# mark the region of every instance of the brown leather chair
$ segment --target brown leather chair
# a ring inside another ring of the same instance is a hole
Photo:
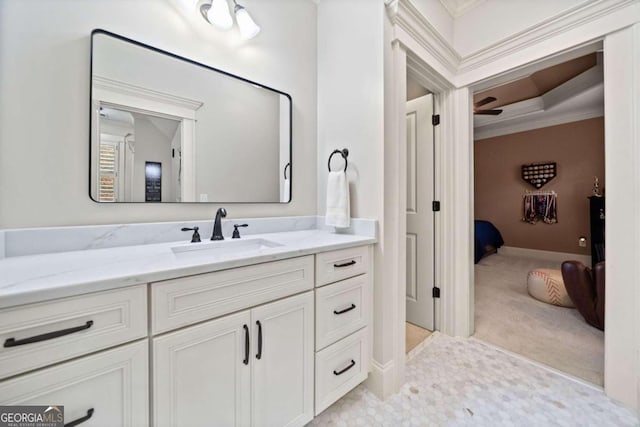
[[[562,265],[561,269],[566,291],[580,313],[585,319],[587,323],[601,330],[604,330],[605,294],[605,262],[601,262],[595,265],[593,271],[582,263],[577,261],[565,261]]]

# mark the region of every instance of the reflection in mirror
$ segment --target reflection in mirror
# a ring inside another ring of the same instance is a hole
[[[107,106],[101,106],[99,116],[98,202],[108,202],[181,201],[181,122],[175,119],[165,118],[146,113],[134,112]],[[157,174],[153,179],[147,179],[152,170]]]
[[[99,202],[203,202],[286,203],[290,201],[291,175],[291,98],[286,94],[97,29],[92,35],[91,198]]]

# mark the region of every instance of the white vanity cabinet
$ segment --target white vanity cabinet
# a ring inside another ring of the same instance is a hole
[[[349,391],[367,378],[370,368],[372,317],[372,246],[368,245],[288,258],[182,277],[174,276],[165,280],[0,309],[0,405],[32,404],[65,405],[65,421],[88,426],[168,426],[219,426],[258,427],[303,426]]]
[[[66,424],[74,421],[89,426],[148,426],[149,374],[147,306],[147,285],[136,286],[14,307],[0,310],[0,378],[0,405],[64,405]],[[58,365],[45,367],[61,361]]]
[[[370,261],[372,257],[372,248],[367,246],[323,253],[316,256],[316,306],[315,415],[319,414],[345,394],[366,379],[370,370],[371,336],[372,310],[372,299]]]
[[[159,426],[303,426],[313,418],[313,363],[314,359],[313,312],[313,291],[301,294],[167,334],[153,339],[153,391],[154,425]]]
[[[75,422],[79,425],[107,427],[121,426],[136,427],[148,425],[148,340],[143,340],[113,349],[94,354],[0,382],[0,405],[64,405],[65,425]]]
[[[174,332],[153,339],[153,393],[152,400],[154,426],[177,426],[181,425],[200,426],[237,426],[249,425],[250,419],[251,368],[249,364],[251,358],[245,359],[246,340],[249,336],[245,328],[249,329],[251,318],[249,310]]]
[[[45,302],[14,307],[0,310],[0,379],[69,359],[137,339],[147,337],[147,293],[146,284],[133,287],[54,300]]]

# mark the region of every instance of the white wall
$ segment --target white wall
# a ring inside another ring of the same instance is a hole
[[[485,0],[482,4],[471,9],[466,13],[456,19],[453,26],[453,45],[457,52],[463,57],[467,56],[541,22],[555,15],[560,14],[580,4],[592,2],[595,0]],[[425,15],[429,21],[433,18],[429,15]]]
[[[293,97],[293,149],[295,178],[292,203],[288,205],[270,204],[227,205],[230,217],[250,217],[280,215],[307,215],[316,213],[316,140],[317,136],[316,55],[316,6],[312,1],[290,0],[245,0],[243,4],[248,8],[262,28],[260,35],[249,42],[241,42],[235,31],[224,33],[214,30],[194,11],[187,11],[188,0],[93,0],[89,2],[72,0],[38,0],[22,1],[0,0],[0,151],[0,228],[13,227],[71,225],[199,219],[212,217],[218,205],[187,205],[102,205],[92,202],[88,196],[89,118],[89,63],[90,32],[96,28],[102,28],[227,71],[284,91]]]
[[[245,84],[241,87],[235,87],[233,93],[227,97],[231,102],[220,103],[207,102],[213,98],[209,95],[203,106],[197,111],[196,136],[196,201],[202,193],[207,194],[210,201],[236,201],[269,202],[280,201],[280,191],[279,178],[281,174],[279,165],[280,153],[280,95]]]
[[[383,205],[384,124],[385,52],[384,35],[385,9],[382,1],[362,0],[321,0],[318,9],[318,214],[324,215],[326,204],[327,158],[334,149],[348,148],[350,152],[348,159],[348,175],[350,183],[352,217],[377,218],[381,230],[384,226]],[[374,288],[373,350],[374,366],[381,366],[390,363],[395,350],[383,337],[394,327],[394,323],[389,320],[389,306],[384,299],[385,281],[380,267],[385,260],[383,236],[379,232],[380,240],[375,247]],[[384,367],[374,371],[372,377],[374,382],[385,382],[378,374]],[[335,155],[332,164],[334,169],[340,168],[344,163]],[[374,385],[373,389],[386,389],[384,385]]]
[[[382,196],[382,160],[384,120],[383,21],[385,10],[382,1],[360,0],[322,0],[318,7],[318,205],[318,213],[324,215],[326,203],[327,159],[334,149],[348,148],[350,152],[348,174],[351,185],[351,217],[378,218],[381,210]],[[333,157],[334,170],[344,165],[337,155]]]

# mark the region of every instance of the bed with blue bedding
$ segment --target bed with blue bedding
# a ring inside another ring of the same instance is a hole
[[[504,243],[503,239],[498,229],[489,221],[475,220],[475,239],[474,262],[478,263],[483,257],[497,252],[497,249],[501,247]]]

